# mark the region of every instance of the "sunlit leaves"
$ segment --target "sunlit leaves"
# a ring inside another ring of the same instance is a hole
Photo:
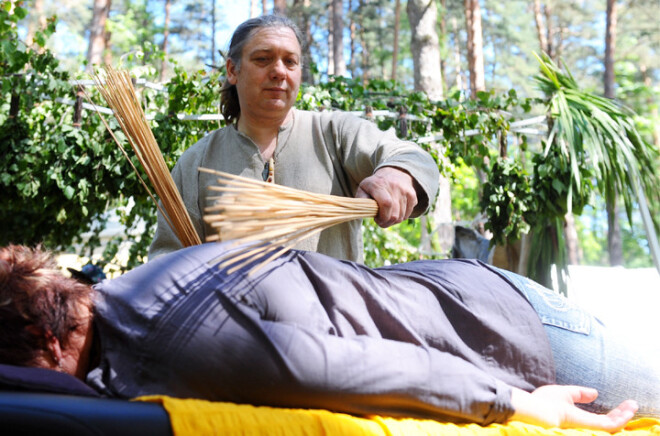
[[[530,180],[527,174],[517,162],[500,158],[496,160],[489,172],[488,181],[484,184],[481,205],[482,209],[489,218],[485,225],[487,229],[492,231],[493,237],[491,244],[505,244],[509,241],[519,239],[522,234],[529,232],[529,212],[534,212],[538,209],[537,198],[533,195],[530,185]]]
[[[660,173],[656,165],[660,151],[642,139],[634,124],[634,113],[616,101],[588,93],[581,89],[568,70],[561,70],[546,56],[536,56],[541,66],[541,74],[535,78],[539,88],[547,95],[547,103],[552,119],[552,128],[547,145],[556,149],[554,159],[564,167],[569,168],[571,189],[567,189],[568,197],[576,196],[573,201],[579,204],[587,204],[591,191],[583,192],[583,178],[589,177],[603,196],[610,197],[615,191],[623,199],[630,223],[632,220],[632,211],[637,195],[635,188],[637,182],[641,183],[648,197],[655,201],[659,196],[657,187],[660,182]],[[655,225],[660,228],[660,223],[656,217]],[[572,205],[570,201],[566,204],[569,211]]]

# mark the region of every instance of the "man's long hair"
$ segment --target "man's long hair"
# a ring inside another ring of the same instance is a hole
[[[303,40],[300,31],[293,21],[286,17],[278,15],[266,15],[247,20],[238,26],[232,36],[227,56],[236,66],[238,71],[241,66],[241,60],[243,52],[243,48],[257,31],[263,28],[272,28],[285,27],[291,29],[294,33],[300,46],[303,47]],[[220,106],[222,114],[228,124],[233,124],[239,119],[241,111],[236,86],[225,80],[221,90],[221,97]]]

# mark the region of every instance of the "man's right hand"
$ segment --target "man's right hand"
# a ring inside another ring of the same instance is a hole
[[[577,386],[546,385],[539,388],[531,393],[514,388],[512,394],[512,403],[515,410],[514,414],[510,419],[546,427],[571,428],[581,428],[614,432],[621,430],[633,417],[638,409],[637,403],[632,400],[625,401],[607,414],[595,414],[579,408],[574,404],[592,402],[597,398],[598,392],[594,389]]]

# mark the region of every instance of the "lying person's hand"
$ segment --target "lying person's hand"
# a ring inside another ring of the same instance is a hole
[[[356,198],[373,198],[378,205],[379,209],[378,214],[375,218],[376,223],[383,228],[396,224],[408,218],[412,212],[417,203],[417,195],[415,190],[413,178],[405,171],[392,167],[384,167],[379,169],[371,176],[364,179],[360,184],[356,193]]]
[[[637,402],[630,400],[625,401],[607,414],[595,414],[578,408],[575,404],[593,402],[599,394],[595,389],[577,386],[569,386],[549,385],[541,387],[530,393],[514,388],[512,395],[512,401],[515,411],[511,419],[545,427],[574,428],[581,428],[614,432],[621,430],[633,417],[638,408]]]

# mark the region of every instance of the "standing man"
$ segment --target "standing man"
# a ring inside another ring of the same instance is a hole
[[[215,176],[197,171],[200,166],[253,178],[259,178],[306,191],[350,197],[372,198],[378,203],[379,211],[376,221],[382,228],[425,213],[436,194],[439,176],[437,166],[431,156],[415,144],[398,139],[392,130],[383,132],[371,122],[343,112],[318,113],[294,109],[301,81],[301,39],[298,29],[289,19],[279,16],[263,16],[243,22],[236,30],[231,40],[226,67],[227,77],[222,89],[221,108],[228,126],[209,134],[185,152],[172,171],[172,176],[179,190],[200,238],[204,241],[214,231],[203,223],[204,208],[209,205],[207,187],[216,184]],[[357,220],[333,227],[301,243],[297,248],[319,252],[341,259],[362,261],[361,221]],[[159,214],[157,231],[149,253],[150,259],[182,247],[164,219]]]

